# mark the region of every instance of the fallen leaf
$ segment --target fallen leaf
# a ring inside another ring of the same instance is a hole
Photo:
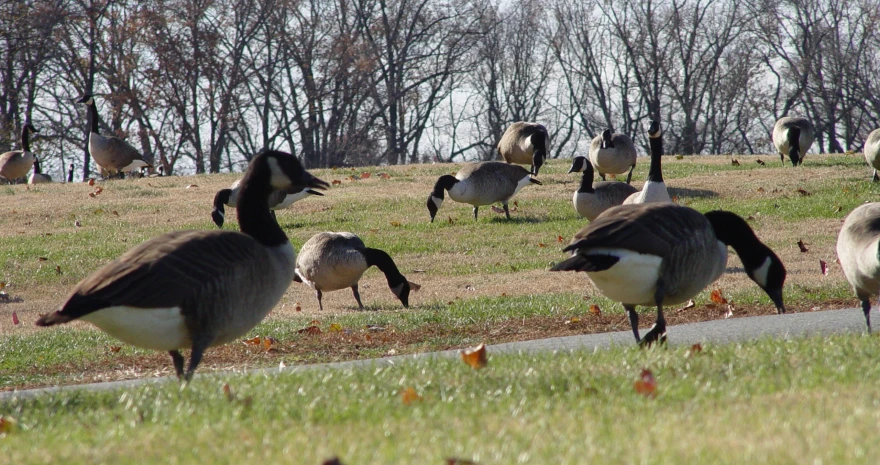
[[[557,240],[557,242],[562,243],[564,242],[564,237],[560,235],[558,235]]]
[[[798,188],[795,192],[802,196],[810,196],[811,194],[811,193],[802,188]]]
[[[317,326],[312,325],[298,330],[297,332],[300,334],[317,335],[322,333],[321,329]]]
[[[685,305],[681,308],[678,310],[680,311],[688,309],[695,307],[695,303],[693,299],[689,299]]]
[[[396,227],[400,227],[401,225],[401,223],[397,221],[392,221],[390,222],[391,226]]]
[[[727,299],[723,297],[722,292],[720,289],[715,289],[711,292],[710,296],[710,300],[714,303],[719,304],[724,304],[728,303]]]
[[[504,211],[503,209],[493,205],[492,207],[491,205],[491,210],[496,213],[500,214],[504,213]]]
[[[487,366],[487,356],[485,344],[481,344],[475,347],[462,350],[461,355],[463,361],[474,369],[478,369]]]
[[[104,210],[100,208],[94,210],[93,214],[97,215],[105,213],[104,212]]]
[[[119,213],[115,210],[114,209],[111,213],[115,216],[119,216]]]
[[[14,325],[19,325],[20,323],[16,311],[13,311],[12,314],[12,320]]]
[[[823,260],[820,259],[819,261],[822,274],[826,276],[828,275],[828,270],[827,263]]]
[[[797,244],[799,248],[802,253],[808,252],[808,250],[805,245],[803,241],[800,238],[797,242]]]
[[[683,155],[677,155],[674,157],[678,160],[682,160],[684,158]]]
[[[671,199],[673,203],[679,203],[679,197],[675,195],[673,195]]]
[[[0,290],[1,290],[5,289],[6,285],[6,282],[0,282]]]
[[[733,166],[740,166],[740,162],[736,159],[732,159],[731,161]]]
[[[77,220],[74,222],[74,226],[77,227],[81,227],[81,222],[78,220]]]
[[[95,179],[91,178],[88,181],[88,185],[90,186],[94,186],[95,184]]]
[[[514,200],[514,207],[518,207],[518,201],[516,200]]]
[[[546,247],[546,244],[542,243],[538,243],[538,247],[542,248]]]
[[[379,229],[377,228],[369,228],[370,232],[374,233],[378,233],[379,231]]]
[[[102,193],[104,189],[101,187],[97,187],[95,191],[95,194],[98,195]]]
[[[402,391],[402,401],[404,405],[408,405],[414,402],[422,400],[422,397],[418,395],[417,391],[413,387],[408,387]]]
[[[339,323],[333,323],[329,326],[328,331],[331,332],[341,332],[343,328],[342,327]]]
[[[93,198],[97,195],[93,192],[92,192],[88,194],[88,195]]]
[[[472,461],[472,460],[457,458],[446,458],[446,465],[478,465],[477,462]]]
[[[235,398],[235,395],[232,393],[231,388],[228,383],[224,383],[223,390],[224,394],[228,401],[232,402]]]
[[[589,308],[590,313],[597,315],[601,314],[601,312],[600,307],[596,304],[591,304]]]
[[[195,184],[190,184],[186,186],[186,189],[194,188],[198,188],[199,186]]]
[[[371,177],[371,173],[369,172],[363,172],[361,175],[361,179],[366,179]]]
[[[117,353],[121,351],[122,347],[120,346],[111,346],[109,349],[111,353]]]
[[[765,189],[763,187],[759,187],[755,190],[760,193],[766,192],[765,191]]]
[[[14,418],[7,416],[0,416],[0,435],[5,435],[14,432],[17,426],[17,422]]]
[[[296,302],[295,304],[295,308],[294,308],[296,312],[301,312],[302,310],[302,308],[299,302]]]
[[[450,224],[454,224],[455,221],[450,217],[452,216],[448,216],[448,223]]]
[[[580,322],[580,318],[578,317],[571,317],[564,322],[565,325],[570,325],[575,324]]]
[[[506,293],[504,292],[502,292],[501,295],[501,297],[506,297]]]
[[[390,179],[391,176],[387,173],[386,173],[382,172],[384,173],[379,173],[379,177],[385,179]]]
[[[686,356],[689,357],[693,356],[702,352],[702,347],[700,343],[696,343],[691,346],[691,348],[687,351]]]
[[[250,339],[247,339],[243,341],[245,345],[261,345],[262,341],[262,337],[260,336],[256,336]]]
[[[263,350],[267,352],[273,350],[273,346],[277,343],[277,341],[274,337],[267,336],[262,339],[262,343],[261,345]]]
[[[349,175],[351,176],[347,176],[345,179],[352,181],[355,181],[359,179],[354,177],[355,176]]]
[[[48,261],[48,258],[46,257],[38,257],[38,261]]]
[[[760,159],[757,159],[756,161],[758,164],[763,166],[767,164],[766,163]]]
[[[340,185],[343,183],[339,180],[333,180],[332,183],[332,185]]]
[[[652,398],[656,397],[656,391],[657,385],[656,380],[651,370],[643,369],[639,378],[634,384],[634,388],[637,393]]]
[[[58,275],[62,274],[62,269],[61,271],[60,265],[56,265],[56,266],[55,270]]]

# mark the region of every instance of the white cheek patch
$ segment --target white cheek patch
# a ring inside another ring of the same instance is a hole
[[[767,257],[761,266],[757,268],[752,272],[752,276],[754,280],[761,288],[765,288],[767,284],[767,279],[771,262],[770,257]]]
[[[444,199],[436,197],[437,196],[432,196],[431,198],[435,205],[438,210],[442,204],[444,200]]]
[[[267,159],[271,174],[271,178],[270,182],[273,188],[278,189],[284,189],[291,185],[292,183],[290,179],[283,171],[279,165],[277,159],[271,156],[270,155]]]
[[[531,177],[532,176],[528,175],[527,176],[521,179],[518,183],[514,191],[514,195],[519,192],[522,188],[531,183]]]

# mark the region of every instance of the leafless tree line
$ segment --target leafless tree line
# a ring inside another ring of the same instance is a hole
[[[89,176],[84,108],[73,101],[84,93],[97,93],[103,131],[126,138],[166,172],[215,172],[240,169],[259,148],[270,147],[296,152],[308,167],[406,163],[496,158],[495,144],[509,123],[520,120],[543,122],[551,132],[551,156],[569,156],[583,150],[590,139],[605,126],[637,137],[651,119],[662,119],[669,153],[769,153],[768,134],[777,117],[793,114],[808,116],[816,125],[819,151],[859,150],[867,133],[880,123],[880,0],[509,0],[4,0],[0,5],[0,152],[15,146],[21,125],[30,120],[42,130],[32,144],[48,166],[76,165],[84,178]]]

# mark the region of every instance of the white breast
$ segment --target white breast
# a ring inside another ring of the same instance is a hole
[[[180,307],[148,309],[123,306],[117,306],[104,309],[85,315],[81,319],[90,322],[108,334],[126,343],[143,348],[164,351],[176,350],[190,347],[192,343]]]

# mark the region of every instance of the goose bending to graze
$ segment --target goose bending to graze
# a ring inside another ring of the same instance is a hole
[[[214,208],[211,214],[213,220],[218,227],[222,228],[225,218],[225,205],[235,209],[240,190],[240,180],[236,180],[232,185],[230,189],[222,189],[216,193],[213,202]],[[282,191],[274,191],[269,198],[269,206],[271,210],[276,210],[283,209],[302,199],[311,195],[323,196],[323,193],[303,186],[294,186],[289,189]],[[272,214],[274,218],[274,212]]]
[[[546,128],[541,124],[529,122],[515,122],[507,128],[497,145],[498,154],[505,162],[531,166],[531,173],[537,175],[545,160],[550,143],[549,134]]]
[[[297,260],[295,281],[306,283],[314,290],[319,304],[319,309],[323,311],[322,300],[322,293],[351,287],[355,299],[360,309],[364,308],[359,294],[358,283],[364,272],[371,266],[376,266],[385,274],[389,288],[407,309],[409,305],[409,295],[411,291],[420,289],[419,285],[408,281],[400,272],[391,257],[384,251],[367,247],[359,237],[349,232],[323,232],[315,235],[302,246]]]
[[[855,208],[846,218],[838,236],[836,248],[839,261],[845,276],[854,289],[856,295],[861,302],[868,330],[871,333],[870,315],[871,298],[877,298],[880,293],[880,203],[868,203]]]
[[[93,95],[87,94],[77,102],[87,105],[87,115],[90,132],[88,143],[90,155],[99,166],[110,176],[119,173],[120,177],[124,177],[124,173],[144,167],[152,167],[134,147],[125,141],[117,137],[100,135],[99,130],[99,119]]]
[[[444,189],[452,200],[473,205],[474,220],[476,220],[479,206],[490,205],[496,202],[502,202],[507,219],[511,219],[508,206],[508,200],[527,184],[542,184],[536,179],[531,177],[530,173],[520,166],[500,162],[488,161],[465,164],[454,176],[448,175],[441,176],[436,182],[433,190],[427,201],[427,206],[433,223],[437,212],[444,201]]]
[[[775,146],[780,155],[780,158],[783,164],[785,155],[789,157],[793,166],[801,164],[804,156],[811,146],[814,140],[814,128],[812,124],[808,119],[801,117],[783,117],[778,120],[773,128],[772,139]]]
[[[296,254],[285,233],[269,214],[268,199],[272,192],[297,186],[327,189],[328,184],[307,172],[293,155],[277,151],[264,151],[254,157],[242,180],[237,210],[241,232],[223,231],[175,231],[157,237],[134,248],[81,281],[58,311],[41,317],[36,324],[40,326],[49,326],[79,319],[91,322],[110,335],[135,346],[169,352],[179,377],[189,381],[207,348],[227,343],[243,335],[261,321],[282,297],[295,275]],[[191,347],[190,364],[184,373],[184,359],[178,350]]]
[[[645,183],[640,191],[628,197],[623,203],[628,204],[657,203],[670,203],[672,202],[662,176],[661,162],[663,153],[662,136],[662,132],[659,121],[652,121],[647,133],[651,150],[651,158],[649,172]]]
[[[25,177],[33,165],[36,158],[33,152],[30,151],[29,138],[29,133],[39,132],[33,125],[27,123],[22,126],[21,135],[21,150],[11,151],[0,154],[0,177],[12,182]]]
[[[572,257],[552,267],[550,271],[583,271],[603,294],[611,299],[622,303],[627,312],[636,341],[641,345],[648,345],[658,340],[666,333],[663,306],[685,302],[717,279],[725,271],[727,260],[727,246],[733,247],[742,261],[746,274],[765,291],[775,304],[778,312],[784,313],[782,289],[786,274],[785,268],[776,254],[759,240],[742,217],[726,211],[714,211],[703,214],[693,209],[675,204],[649,203],[614,207],[606,211],[575,235],[570,245],[563,250],[572,252]],[[639,335],[636,305],[657,306],[657,323],[642,339]]]
[[[626,183],[615,181],[605,181],[593,183],[594,171],[592,165],[586,157],[576,156],[568,173],[583,171],[580,187],[574,194],[572,200],[575,209],[579,215],[591,221],[607,209],[622,204],[625,199],[636,192],[636,188]]]
[[[51,183],[52,179],[50,175],[44,174],[42,173],[40,164],[39,159],[34,159],[33,172],[28,179],[28,184]]]
[[[605,181],[605,174],[621,174],[629,171],[626,183],[631,183],[632,172],[636,164],[637,155],[635,146],[631,138],[624,134],[612,133],[611,129],[605,129],[603,133],[592,140],[589,152],[589,159],[600,176]]]
[[[872,180],[875,182],[880,181],[877,170],[880,169],[880,129],[876,129],[870,133],[864,144],[864,155],[869,165],[874,168]]]

